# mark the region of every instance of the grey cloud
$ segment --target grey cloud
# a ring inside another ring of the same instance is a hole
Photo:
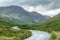
[[[46,5],[50,3],[50,0],[26,0],[26,1],[21,4],[23,4],[33,6],[42,5]]]
[[[23,5],[34,6],[39,6],[40,5],[48,8],[49,9],[55,9],[60,8],[60,0],[26,0],[23,2],[19,4]],[[51,5],[50,6],[50,4],[51,4]]]
[[[55,0],[51,2],[55,3],[51,6],[51,9],[56,9],[60,8],[60,0]]]
[[[23,6],[21,5],[33,6],[31,7],[35,6],[39,6],[40,5],[49,9],[55,9],[60,8],[60,0],[13,0],[9,1],[11,0],[5,0],[7,1],[3,0],[6,1],[1,4],[2,5],[18,5]]]

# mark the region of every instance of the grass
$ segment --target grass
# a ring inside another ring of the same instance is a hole
[[[52,36],[50,40],[57,40],[55,39],[60,40],[59,37],[60,39],[60,32],[56,32],[56,31],[60,31],[60,14],[58,14],[58,15],[43,22],[38,24],[30,25],[26,24],[28,25],[22,25],[13,23],[3,22],[5,21],[0,21],[0,34],[1,38],[3,35],[3,39],[4,37],[8,38],[9,37],[10,39],[10,36],[15,40],[22,40],[30,36],[31,36],[31,32],[23,30],[19,31],[12,31],[10,28],[14,26],[18,26],[19,28],[23,29],[36,30],[40,30],[41,32],[41,30],[45,31],[50,32]],[[10,30],[9,31],[9,29],[10,29]],[[1,30],[2,30],[2,31],[1,32]],[[7,32],[7,30],[8,30],[8,31]],[[17,39],[15,39],[15,38],[16,38]]]
[[[57,38],[57,36],[54,30],[53,32],[52,30],[51,35],[51,39],[49,40],[56,40]]]
[[[0,40],[22,40],[31,36],[31,32],[26,30],[21,30],[17,31],[13,30],[0,30]]]
[[[0,40],[22,40],[31,36],[32,35],[30,31],[24,29],[20,30],[15,30],[11,28],[16,25],[18,24],[12,23],[11,23],[0,20]]]
[[[12,40],[16,37],[10,37],[0,36],[0,40]]]
[[[52,36],[50,40],[60,40],[60,31],[54,31],[52,32],[51,33]]]
[[[56,32],[57,39],[55,40],[60,40],[60,31],[56,31],[55,34]]]

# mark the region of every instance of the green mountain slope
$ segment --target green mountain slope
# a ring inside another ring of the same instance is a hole
[[[2,13],[0,13],[0,20],[2,20],[8,22],[19,24],[26,24],[31,22],[31,19],[29,22],[28,20],[26,21],[24,17],[23,20],[24,18],[25,22],[20,20],[7,15]]]
[[[29,26],[25,25],[23,26],[22,24],[22,28],[26,29],[30,29],[39,30],[49,31],[53,31],[57,30],[55,31],[60,30],[60,14],[59,14],[55,16],[54,17],[44,21],[44,22],[38,24],[32,25],[27,25]]]
[[[39,26],[47,30],[60,30],[60,14],[59,14],[55,16],[54,17],[49,19],[45,21],[40,24],[36,25]]]
[[[13,26],[13,24],[0,20],[0,28],[3,27],[9,27]]]

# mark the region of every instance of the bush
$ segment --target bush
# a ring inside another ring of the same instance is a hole
[[[52,35],[50,40],[56,40],[57,38],[57,37],[54,31],[50,33],[52,34],[50,35]]]

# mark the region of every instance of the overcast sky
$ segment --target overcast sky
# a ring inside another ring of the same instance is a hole
[[[60,12],[60,0],[0,0],[0,6],[4,6],[17,5],[22,6],[25,10],[30,11],[30,12],[35,11],[44,15],[46,15],[53,16]]]

